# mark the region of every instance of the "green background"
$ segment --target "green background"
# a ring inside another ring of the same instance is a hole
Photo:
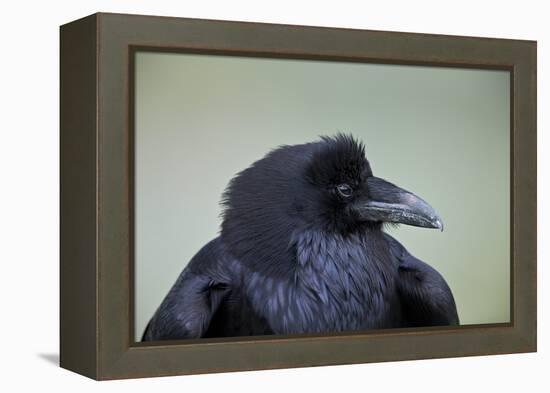
[[[138,341],[146,324],[186,264],[202,246],[217,235],[220,223],[220,196],[228,181],[237,173],[278,145],[302,143],[341,131],[350,133],[365,142],[367,155],[375,174],[419,195],[436,209],[445,223],[445,232],[404,226],[388,230],[416,256],[434,266],[446,279],[455,295],[461,324],[475,324],[508,322],[510,305],[510,222],[509,176],[510,74],[506,71],[367,64],[318,61],[139,52],[136,56],[135,123],[135,330]]]

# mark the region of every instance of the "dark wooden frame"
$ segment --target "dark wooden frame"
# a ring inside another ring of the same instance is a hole
[[[60,319],[61,333],[60,362],[63,367],[96,379],[108,379],[369,362],[525,352],[536,350],[536,42],[528,41],[265,24],[98,13],[61,27],[61,206]],[[196,340],[147,344],[133,343],[133,185],[133,82],[133,53],[140,49],[167,51],[360,62],[510,70],[511,82],[511,323],[450,328],[406,329],[325,335],[275,336]]]

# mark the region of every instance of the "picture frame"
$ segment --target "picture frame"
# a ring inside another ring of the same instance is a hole
[[[60,366],[97,380],[390,361],[529,352],[536,351],[537,332],[536,279],[536,42],[532,41],[255,23],[100,13],[60,26],[60,227]],[[134,54],[140,50],[181,53],[233,55],[274,58],[504,70],[510,72],[510,167],[511,231],[510,235],[511,323],[364,331],[349,333],[240,337],[142,343],[134,342],[133,190]]]

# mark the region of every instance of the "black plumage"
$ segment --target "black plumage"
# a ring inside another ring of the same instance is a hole
[[[442,229],[442,222],[430,206],[417,196],[379,178],[374,177],[362,144],[349,136],[339,134],[313,143],[280,147],[238,174],[229,184],[223,198],[224,212],[220,235],[202,248],[185,268],[151,319],[143,335],[144,341],[187,338],[335,332],[370,329],[458,324],[458,317],[452,293],[442,276],[430,266],[412,256],[399,242],[383,231],[383,223],[398,223]]]

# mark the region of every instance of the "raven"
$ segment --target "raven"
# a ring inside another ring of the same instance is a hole
[[[445,325],[457,325],[459,321],[452,292],[443,278],[435,269],[411,255],[399,242],[383,231],[383,225],[389,223],[443,229],[443,223],[431,206],[417,196],[373,175],[363,144],[350,135],[339,134],[306,144],[280,146],[230,180],[222,199],[224,209],[220,235],[201,249],[184,269],[149,322],[142,337],[142,341],[169,340],[191,338],[337,332],[372,329]]]

